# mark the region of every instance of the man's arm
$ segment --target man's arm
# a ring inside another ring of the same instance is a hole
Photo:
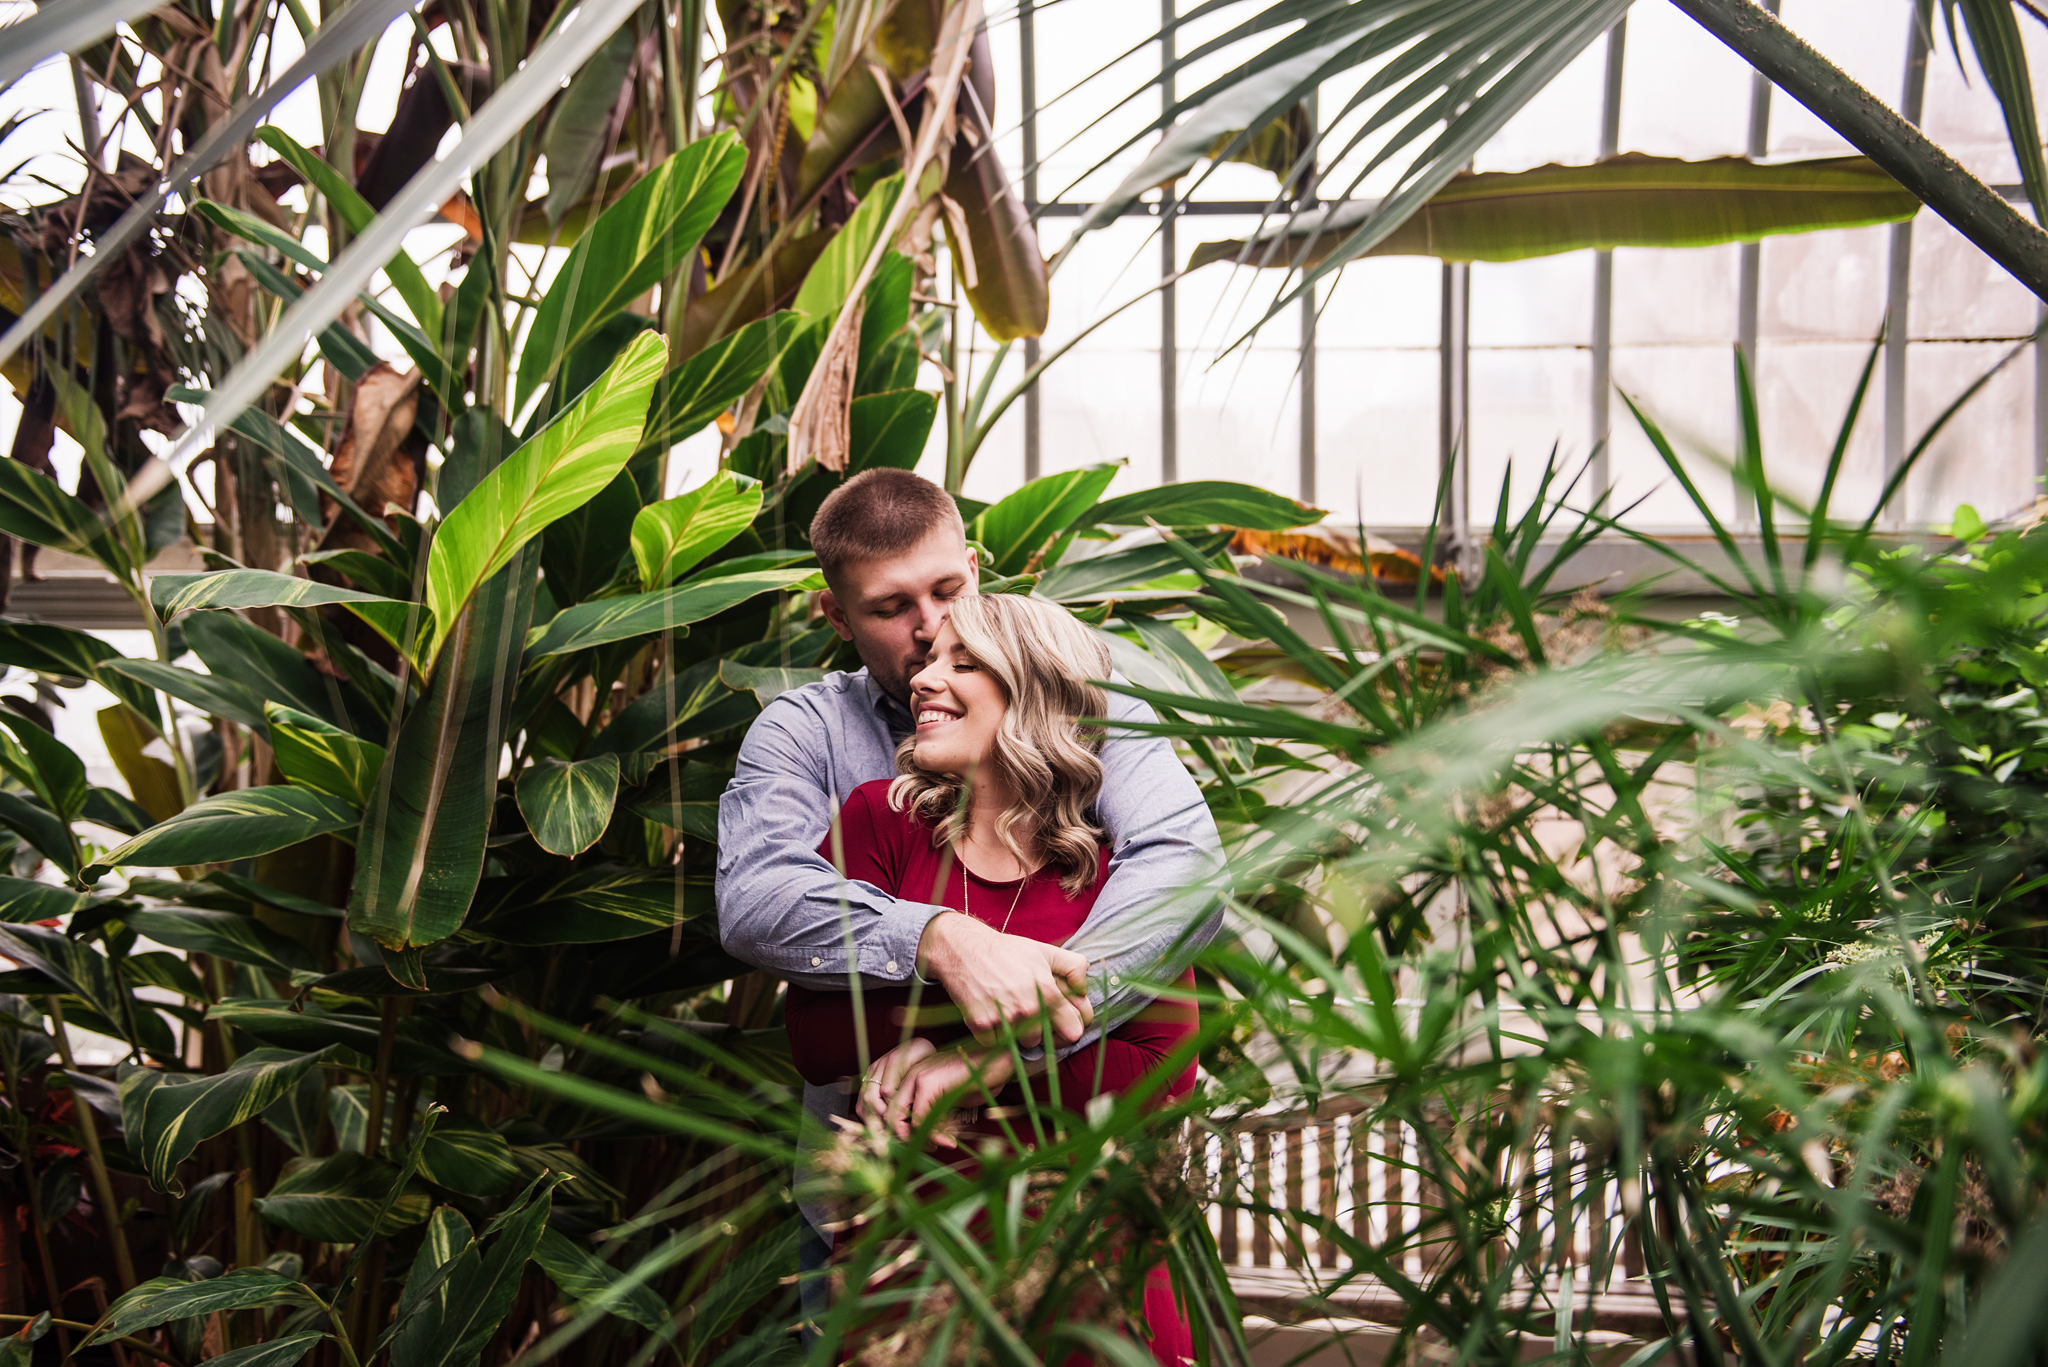
[[[735,774],[719,804],[719,855],[715,892],[722,942],[732,955],[801,985],[824,990],[846,990],[850,970],[877,984],[908,981],[926,924],[944,908],[891,897],[869,882],[842,879],[836,868],[816,852],[831,823],[833,801],[816,751],[826,742],[823,732],[806,739],[805,713],[795,700],[777,699],[753,724],[741,745]]]
[[[1095,1027],[1074,1047],[1082,1047],[1136,1012],[1153,998],[1140,984],[1172,983],[1222,927],[1222,907],[1207,890],[1223,863],[1218,831],[1199,788],[1166,739],[1112,730],[1101,753],[1106,775],[1096,811],[1110,837],[1112,871],[1087,919],[1066,946],[1087,958]],[[1111,720],[1156,721],[1150,706],[1122,695],[1111,695]]]
[[[1077,996],[1086,961],[1072,951],[996,932],[964,914],[942,915],[946,908],[892,897],[871,882],[846,877],[817,851],[831,823],[833,795],[817,757],[827,738],[821,729],[811,736],[804,710],[794,699],[778,699],[756,720],[742,744],[734,778],[720,799],[716,893],[722,944],[734,956],[805,987],[846,991],[851,971],[873,985],[905,982],[921,958],[979,1036],[988,1037],[1004,1019],[1018,1025],[1020,1037],[1035,1041],[1048,1003],[1056,1038],[1078,1039],[1088,1022],[1087,1004],[1068,1001],[1068,990]]]

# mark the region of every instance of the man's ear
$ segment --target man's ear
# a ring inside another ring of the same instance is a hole
[[[854,637],[845,613],[832,590],[828,588],[820,592],[819,606],[825,618],[842,640],[851,641]]]
[[[967,581],[967,592],[978,592],[979,576],[979,570],[977,553],[973,546],[969,545],[966,549],[966,557],[968,576]]]

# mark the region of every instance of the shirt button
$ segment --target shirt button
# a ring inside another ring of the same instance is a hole
[[[811,960],[811,965],[816,968],[822,964],[822,958],[815,956]]]
[[[1116,986],[1120,985],[1120,978],[1116,975],[1111,975],[1108,979],[1109,984],[1112,986]]]
[[[885,964],[885,970],[890,973],[894,973],[898,972],[898,962],[892,959]]]

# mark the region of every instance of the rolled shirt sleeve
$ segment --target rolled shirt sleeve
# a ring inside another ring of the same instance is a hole
[[[835,697],[816,684],[819,697],[784,695],[772,702],[749,731],[740,749],[735,775],[720,800],[716,896],[722,942],[734,956],[808,988],[847,990],[850,972],[876,984],[907,982],[925,926],[943,907],[891,897],[869,882],[847,879],[818,852],[842,797],[862,783],[894,773],[886,728],[877,721],[881,735],[849,736],[815,705]],[[855,705],[865,702],[864,690],[852,691]]]

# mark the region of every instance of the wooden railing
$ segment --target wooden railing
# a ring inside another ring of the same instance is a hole
[[[1446,1255],[1436,1232],[1442,1203],[1413,1126],[1400,1120],[1372,1119],[1355,1103],[1335,1103],[1314,1114],[1253,1115],[1207,1137],[1203,1157],[1212,1196],[1210,1230],[1247,1309],[1283,1318],[1338,1312],[1383,1323],[1400,1323],[1407,1308],[1400,1297],[1371,1277],[1355,1275],[1345,1243],[1330,1226],[1375,1249],[1400,1248],[1400,1271],[1417,1282],[1426,1282]],[[1514,1164],[1496,1250],[1535,1251],[1516,1280],[1532,1300],[1546,1303],[1563,1294],[1564,1271],[1569,1268],[1575,1311],[1589,1327],[1660,1338],[1670,1327],[1648,1281],[1635,1221],[1626,1218],[1619,1184],[1605,1167],[1585,1163],[1583,1150],[1539,1136]]]

